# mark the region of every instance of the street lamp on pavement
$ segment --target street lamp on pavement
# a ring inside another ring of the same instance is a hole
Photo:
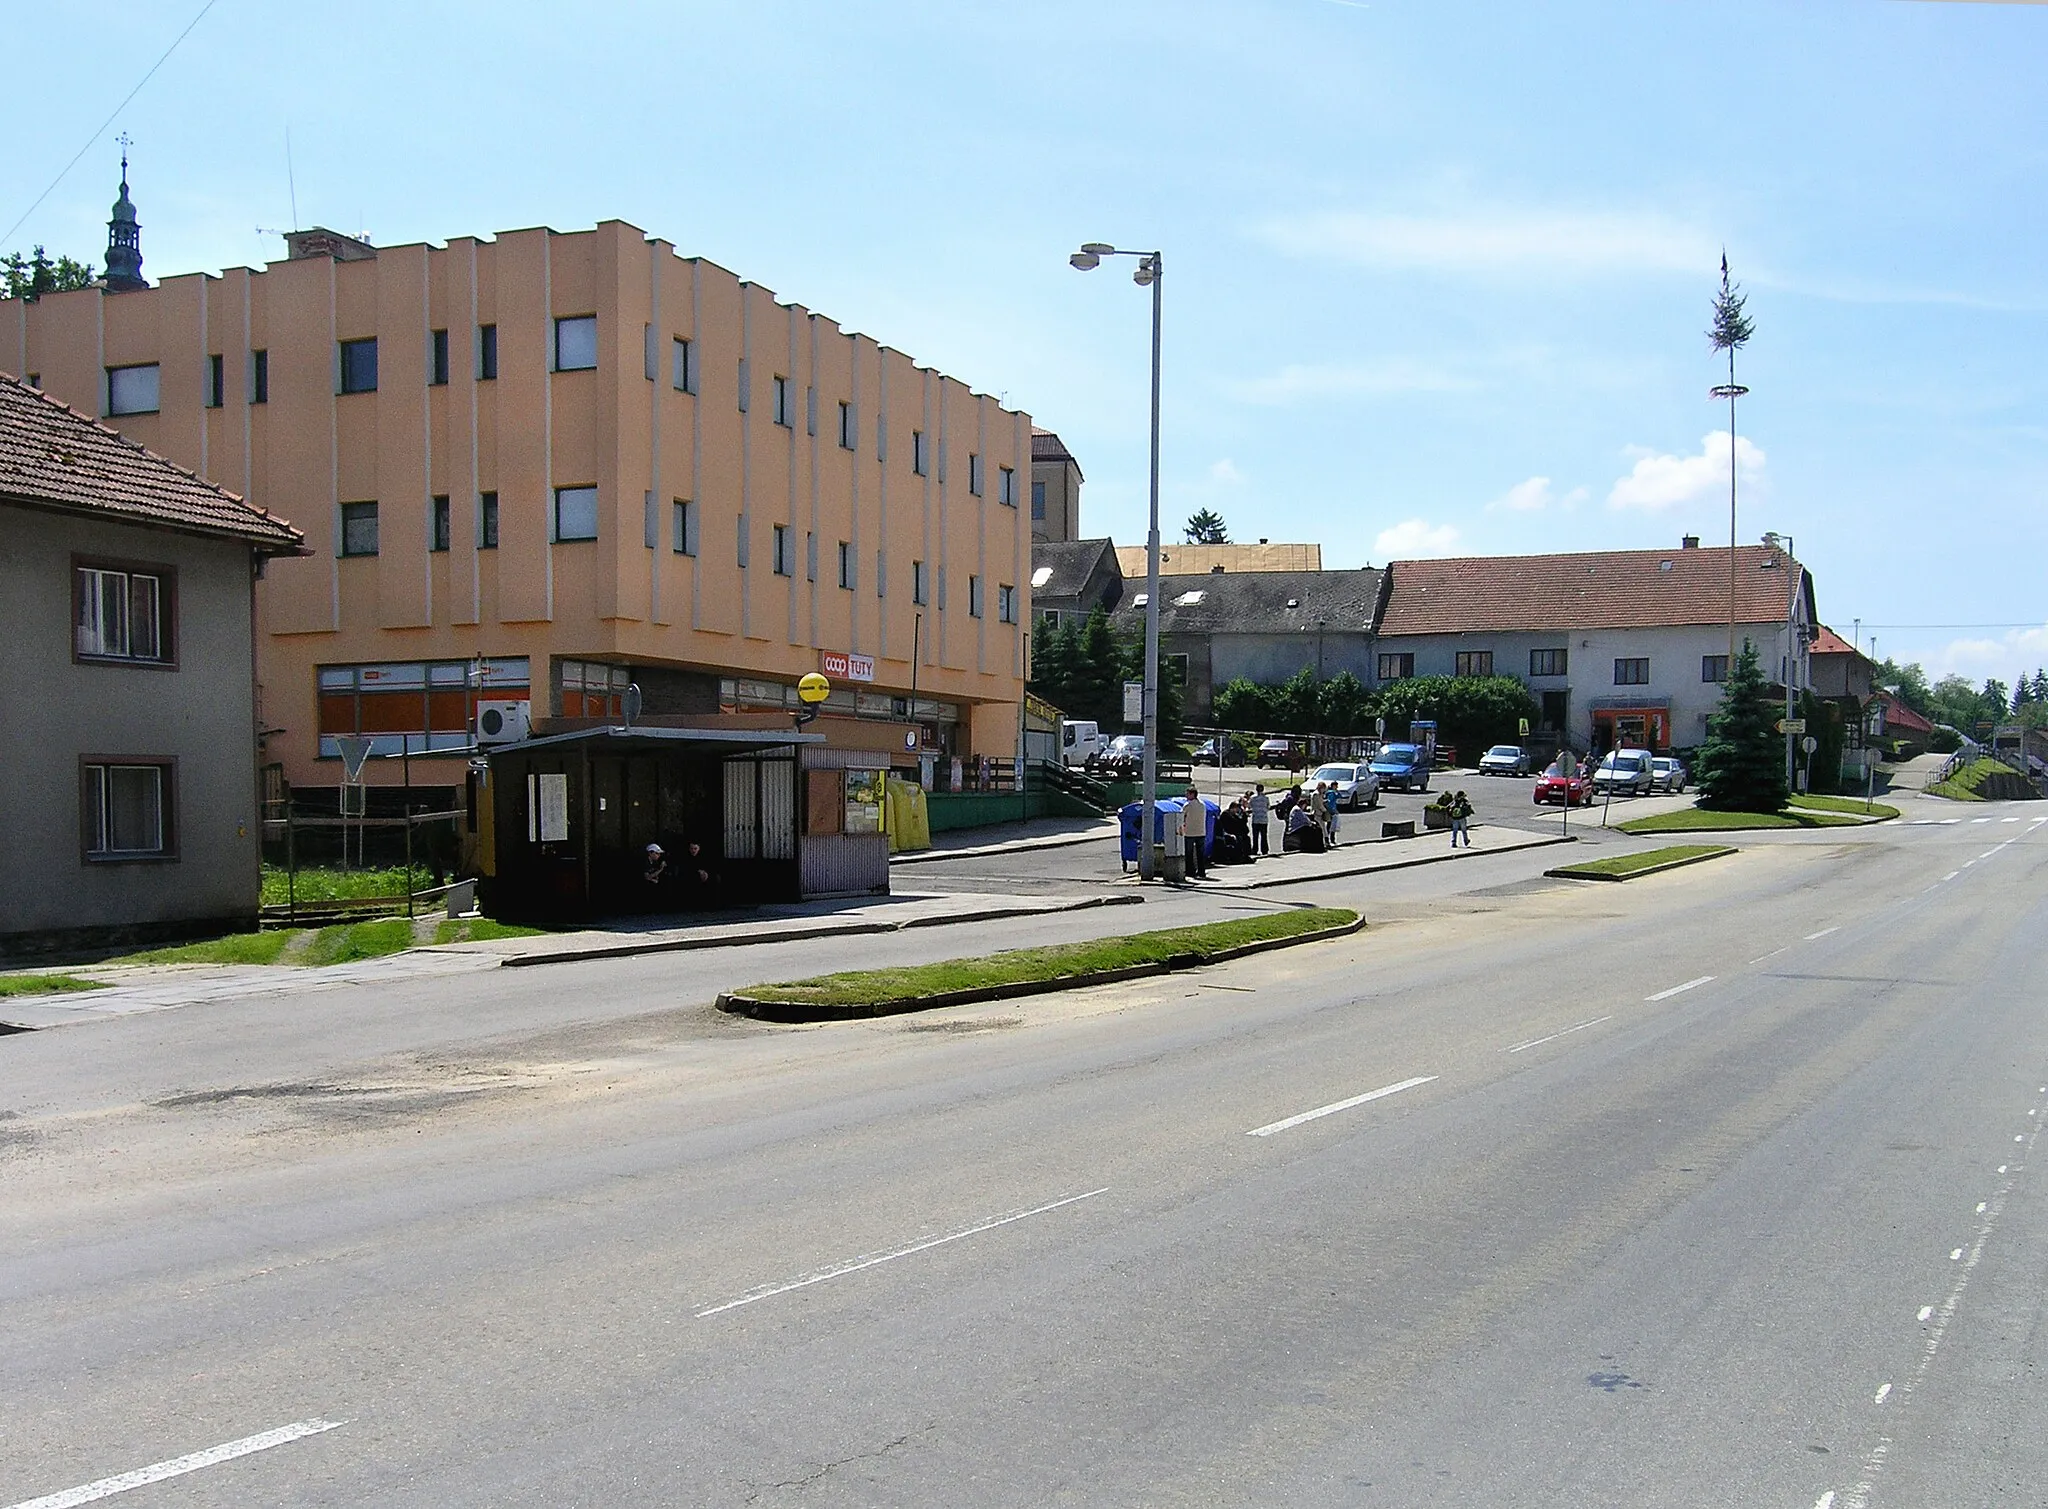
[[[1795,719],[1794,682],[1798,645],[1795,639],[1795,614],[1802,572],[1793,556],[1793,537],[1770,531],[1763,535],[1762,542],[1766,547],[1782,549],[1790,578],[1787,604],[1784,672],[1786,711],[1785,748],[1787,793],[1795,791],[1796,756],[1795,751],[1797,736],[1791,727]]]
[[[1070,257],[1070,265],[1083,272],[1097,269],[1104,257],[1127,256],[1138,258],[1133,281],[1152,290],[1150,476],[1145,647],[1142,711],[1144,743],[1141,760],[1141,798],[1139,864],[1141,881],[1152,881],[1157,791],[1160,533],[1159,529],[1162,253],[1121,249],[1105,243],[1089,242]]]

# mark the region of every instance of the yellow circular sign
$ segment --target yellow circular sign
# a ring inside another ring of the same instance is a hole
[[[800,678],[797,689],[800,700],[809,705],[815,705],[824,701],[829,696],[831,689],[830,683],[824,675],[813,671]]]

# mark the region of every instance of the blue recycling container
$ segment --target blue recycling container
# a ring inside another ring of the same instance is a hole
[[[1136,863],[1139,858],[1139,839],[1141,824],[1142,802],[1135,801],[1125,805],[1120,812],[1121,860],[1126,864]],[[1171,824],[1168,815],[1179,813],[1186,798],[1161,796],[1155,800],[1154,843],[1166,844]],[[1212,855],[1216,819],[1221,809],[1209,798],[1199,798],[1204,811],[1203,853],[1206,859]]]

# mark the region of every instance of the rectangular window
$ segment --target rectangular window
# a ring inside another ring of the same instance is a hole
[[[655,496],[652,490],[643,491],[643,547],[649,550],[659,549],[659,520]]]
[[[875,588],[877,597],[886,598],[886,555],[882,549],[877,549],[876,556]]]
[[[225,389],[224,355],[214,354],[208,357],[206,392],[206,408],[224,408]]]
[[[815,582],[818,578],[818,547],[816,533],[806,532],[805,537],[806,559],[806,581]]]
[[[673,533],[672,546],[675,553],[694,557],[698,551],[696,506],[691,500],[675,499],[673,503]]]
[[[480,492],[478,519],[478,545],[480,549],[496,549],[499,543],[499,501],[497,491]]]
[[[558,317],[554,323],[554,371],[594,370],[598,364],[598,341],[596,316]]]
[[[498,353],[497,328],[495,324],[482,324],[477,329],[477,376],[479,380],[495,380],[498,376]]]
[[[339,553],[342,557],[373,556],[379,554],[378,504],[373,501],[345,503],[341,504],[341,547]]]
[[[174,858],[171,792],[174,767],[168,762],[86,762],[81,765],[81,829],[85,859],[92,861]]]
[[[840,402],[839,407],[839,446],[850,451],[857,449],[858,439],[857,419],[854,407],[850,402]]]
[[[598,539],[598,488],[592,484],[556,488],[554,500],[554,528],[556,541],[584,541]]]
[[[172,621],[174,571],[168,567],[135,568],[121,565],[80,563],[74,571],[74,650],[79,659],[112,660],[167,665],[175,661],[175,636]]]
[[[258,349],[251,352],[251,364],[250,403],[263,404],[268,402],[268,349]]]
[[[623,719],[626,694],[631,682],[631,667],[575,660],[558,661],[560,667],[562,716],[615,720]]]
[[[1535,677],[1551,677],[1567,675],[1568,658],[1567,649],[1538,649],[1530,651],[1530,676]]]
[[[789,378],[776,374],[772,379],[772,416],[774,424],[793,428],[793,413]]]
[[[936,479],[942,486],[948,481],[948,446],[946,440],[942,438],[937,442],[936,451]]]
[[[531,664],[525,656],[461,660],[319,666],[316,671],[318,759],[338,760],[340,736],[368,735],[376,755],[398,755],[402,750],[456,752],[468,748],[479,722],[488,733],[499,733],[496,714],[479,704],[527,701]]]
[[[158,412],[159,405],[160,370],[156,363],[142,365],[106,368],[106,412],[110,417]]]
[[[1032,509],[1031,516],[1034,521],[1043,521],[1046,516],[1046,483],[1035,480],[1032,485]]]
[[[430,332],[430,386],[444,386],[450,382],[450,364],[448,330],[444,329],[435,329]]]
[[[1725,654],[1707,655],[1702,657],[1702,682],[1718,684],[1727,681],[1729,662]]]
[[[1412,653],[1383,653],[1378,654],[1378,679],[1382,681],[1409,679],[1414,676],[1414,657]]]
[[[696,393],[693,343],[685,338],[677,337],[672,340],[671,351],[671,383],[674,390],[687,393]]]
[[[736,565],[742,569],[748,569],[750,550],[746,514],[736,515]]]
[[[886,462],[888,456],[887,429],[886,413],[877,415],[875,436],[877,462]]]
[[[922,561],[912,561],[913,578],[912,587],[913,603],[920,606],[926,605],[928,601],[929,575],[927,564]]]
[[[376,392],[378,387],[378,358],[376,337],[340,341],[339,345],[339,392],[343,394]]]
[[[998,618],[1001,623],[1012,624],[1017,623],[1016,589],[1013,585],[998,584]]]
[[[789,526],[777,523],[773,528],[773,570],[776,575],[794,576],[794,546]]]
[[[1647,685],[1649,681],[1649,659],[1645,657],[1631,658],[1616,658],[1614,662],[1614,685]]]
[[[942,612],[946,611],[948,598],[948,578],[946,566],[942,563],[937,567],[936,580],[935,607]]]
[[[838,583],[841,589],[852,590],[856,589],[856,560],[853,544],[841,540],[838,544]]]
[[[982,496],[984,488],[984,471],[982,457],[977,453],[970,453],[968,487],[971,495]]]
[[[1016,476],[1014,468],[1004,467],[999,469],[998,503],[1003,506],[1017,507]]]
[[[912,468],[915,475],[926,476],[929,470],[928,441],[924,432],[914,430],[912,438]]]
[[[969,601],[968,610],[971,617],[978,618],[983,617],[983,595],[982,580],[980,576],[971,574],[969,580]]]
[[[817,392],[815,386],[807,386],[805,391],[806,411],[806,434],[814,438],[818,432],[818,415]]]
[[[743,414],[750,412],[750,360],[743,357],[737,363],[737,411]]]
[[[1460,677],[1483,677],[1493,675],[1493,653],[1489,651],[1457,652],[1455,659],[1455,674]]]
[[[449,552],[452,530],[451,503],[448,495],[436,495],[431,498],[430,547],[431,552]]]
[[[646,381],[655,382],[658,376],[658,356],[654,328],[651,324],[643,325],[643,374]]]

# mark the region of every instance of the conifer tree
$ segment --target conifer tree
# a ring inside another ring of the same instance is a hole
[[[1745,639],[1724,689],[1720,708],[1710,717],[1708,737],[1692,771],[1701,789],[1700,807],[1718,811],[1778,812],[1788,804],[1783,736],[1775,729],[1783,709],[1769,691],[1762,676],[1754,643]]]

